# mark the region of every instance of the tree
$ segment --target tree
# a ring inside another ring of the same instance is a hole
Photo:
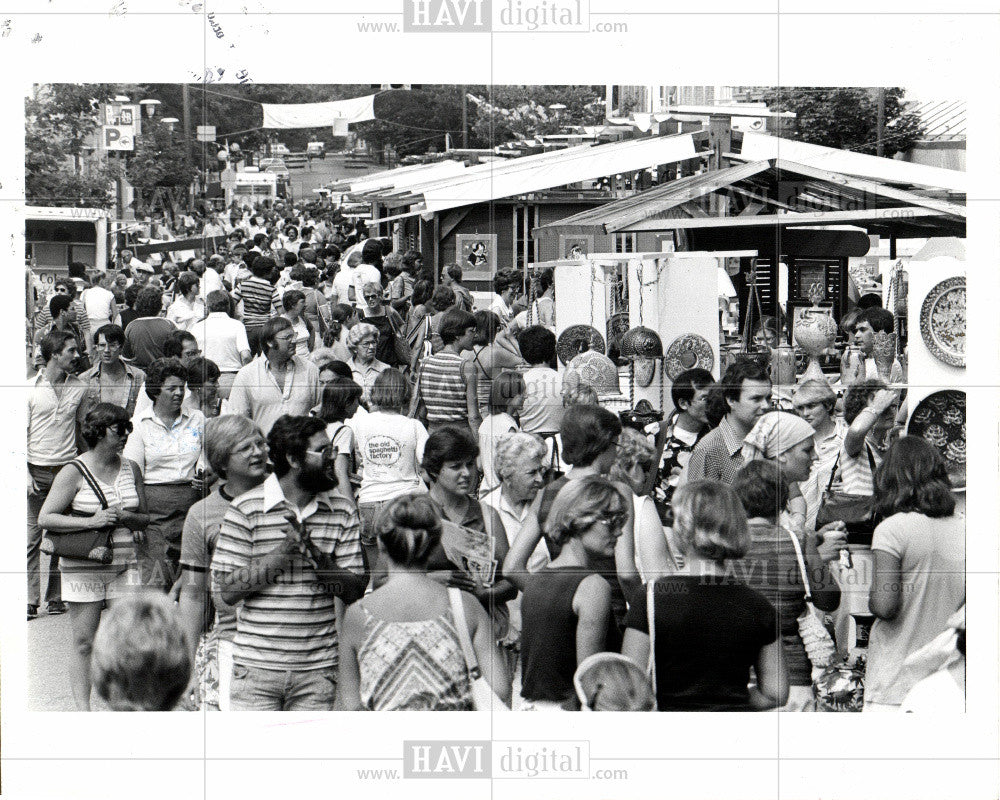
[[[424,153],[433,147],[443,151],[446,133],[450,135],[454,144],[461,144],[461,87],[454,85],[429,85],[418,89],[406,91],[391,91],[378,94],[374,102],[374,108],[377,119],[356,125],[354,129],[358,135],[377,149],[390,145],[401,155]]]
[[[875,154],[877,147],[877,98],[875,90],[864,88],[776,88],[763,93],[765,101],[771,111],[792,111],[796,113],[795,126],[788,134],[792,138],[837,149],[847,149],[866,154]],[[885,92],[885,120],[884,155],[888,157],[910,148],[923,132],[919,117],[905,111],[904,90],[900,88],[887,88]]]
[[[26,169],[25,190],[28,202],[38,205],[110,207],[112,203],[111,188],[112,174],[107,164],[100,160],[87,158],[88,148],[93,146],[93,135],[99,124],[97,111],[98,103],[113,95],[113,86],[106,84],[55,84],[38,86],[25,102],[26,131],[25,136]]]
[[[197,175],[194,159],[185,159],[185,152],[188,148],[187,143],[177,140],[167,126],[154,118],[144,120],[141,135],[136,139],[135,150],[127,157],[126,178],[135,189],[144,205],[148,203],[157,187],[188,187]]]
[[[475,96],[476,116],[472,129],[474,142],[481,147],[493,147],[512,140],[533,138],[540,135],[555,133],[567,126],[600,124],[604,119],[603,86],[546,86],[507,85],[492,87],[469,87],[470,95]],[[557,104],[566,108],[556,111],[549,107]]]

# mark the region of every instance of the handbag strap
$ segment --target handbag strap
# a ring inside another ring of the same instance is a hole
[[[649,653],[647,667],[647,673],[651,681],[653,693],[655,698],[657,691],[656,681],[655,658],[655,581],[650,581],[647,585],[646,589],[647,597],[647,619],[649,631]]]
[[[448,587],[448,593],[451,610],[466,666],[471,680],[478,680],[482,675],[470,638],[460,590],[454,587]]]
[[[839,464],[841,457],[842,449],[838,454],[830,474],[830,479],[827,486],[826,491],[831,491],[836,477]]]
[[[791,531],[785,530],[791,539],[795,552],[797,561],[805,592],[805,600],[808,604],[812,602],[812,593],[802,552],[797,536]]]
[[[75,459],[70,462],[80,473],[97,498],[102,508],[107,509],[109,505],[104,494],[99,485],[95,477],[87,466],[79,459]]]

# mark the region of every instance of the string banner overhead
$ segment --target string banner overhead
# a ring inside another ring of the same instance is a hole
[[[297,104],[262,104],[263,112],[263,128],[284,129],[323,127],[331,127],[341,129],[346,125],[375,119],[373,95],[333,102]]]

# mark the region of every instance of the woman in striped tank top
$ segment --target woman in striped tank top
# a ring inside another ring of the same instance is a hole
[[[39,526],[55,532],[80,532],[113,526],[112,539],[113,559],[106,565],[90,560],[62,558],[60,566],[64,574],[63,596],[69,607],[74,645],[70,662],[70,679],[77,710],[90,711],[90,655],[103,604],[123,597],[137,582],[131,569],[135,563],[135,545],[149,521],[142,477],[136,464],[121,455],[132,426],[123,407],[101,402],[87,414],[82,425],[82,435],[90,449],[58,472],[39,516]],[[88,470],[106,500],[107,509],[84,477]]]
[[[856,495],[872,496],[874,492],[874,473],[881,464],[885,453],[899,431],[895,426],[895,418],[899,408],[899,394],[877,380],[866,380],[850,385],[844,399],[844,418],[849,425],[840,455],[838,466],[843,492]]]
[[[452,308],[443,314],[439,332],[445,347],[438,353],[424,357],[421,363],[413,411],[416,416],[426,415],[428,432],[432,434],[443,426],[456,424],[469,426],[475,438],[482,420],[478,407],[476,370],[473,362],[462,358],[462,351],[471,349],[476,332],[476,323],[473,315],[458,308]]]

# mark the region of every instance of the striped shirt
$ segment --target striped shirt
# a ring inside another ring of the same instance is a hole
[[[243,301],[243,322],[247,329],[261,327],[272,315],[272,302],[273,288],[269,281],[253,276],[243,281],[233,292],[233,298],[236,303]]]
[[[465,379],[462,373],[463,360],[460,355],[442,352],[423,358],[419,384],[420,393],[426,407],[428,426],[436,426],[452,423],[461,423],[468,424],[468,414]]]
[[[234,662],[271,670],[307,671],[337,666],[337,636],[334,597],[318,579],[312,568],[296,557],[295,567],[275,576],[275,582],[246,598],[238,614],[234,648]],[[234,571],[248,569],[252,560],[262,558],[284,541],[288,514],[294,514],[302,521],[312,541],[320,551],[333,556],[336,567],[362,572],[363,563],[357,512],[346,499],[331,493],[320,493],[301,511],[286,500],[277,478],[272,474],[258,487],[236,498],[223,517],[212,562],[212,570],[216,578]]]
[[[873,471],[872,462],[876,470],[881,463],[882,457],[866,438],[863,448],[855,457],[851,457],[842,446],[838,466],[838,473],[840,484],[840,491],[850,495],[874,496]]]
[[[132,464],[127,458],[122,458],[120,470],[111,485],[94,476],[109,506],[119,506],[126,511],[136,511],[139,507],[139,501]],[[123,571],[134,557],[134,545],[131,531],[125,527],[118,527],[112,531],[113,561],[107,568]],[[81,515],[95,515],[102,507],[99,499],[81,474],[79,488],[71,503],[72,510]],[[80,571],[94,571],[94,561],[62,557],[60,561],[60,568],[65,572]],[[67,465],[66,469],[77,471],[75,467]]]

